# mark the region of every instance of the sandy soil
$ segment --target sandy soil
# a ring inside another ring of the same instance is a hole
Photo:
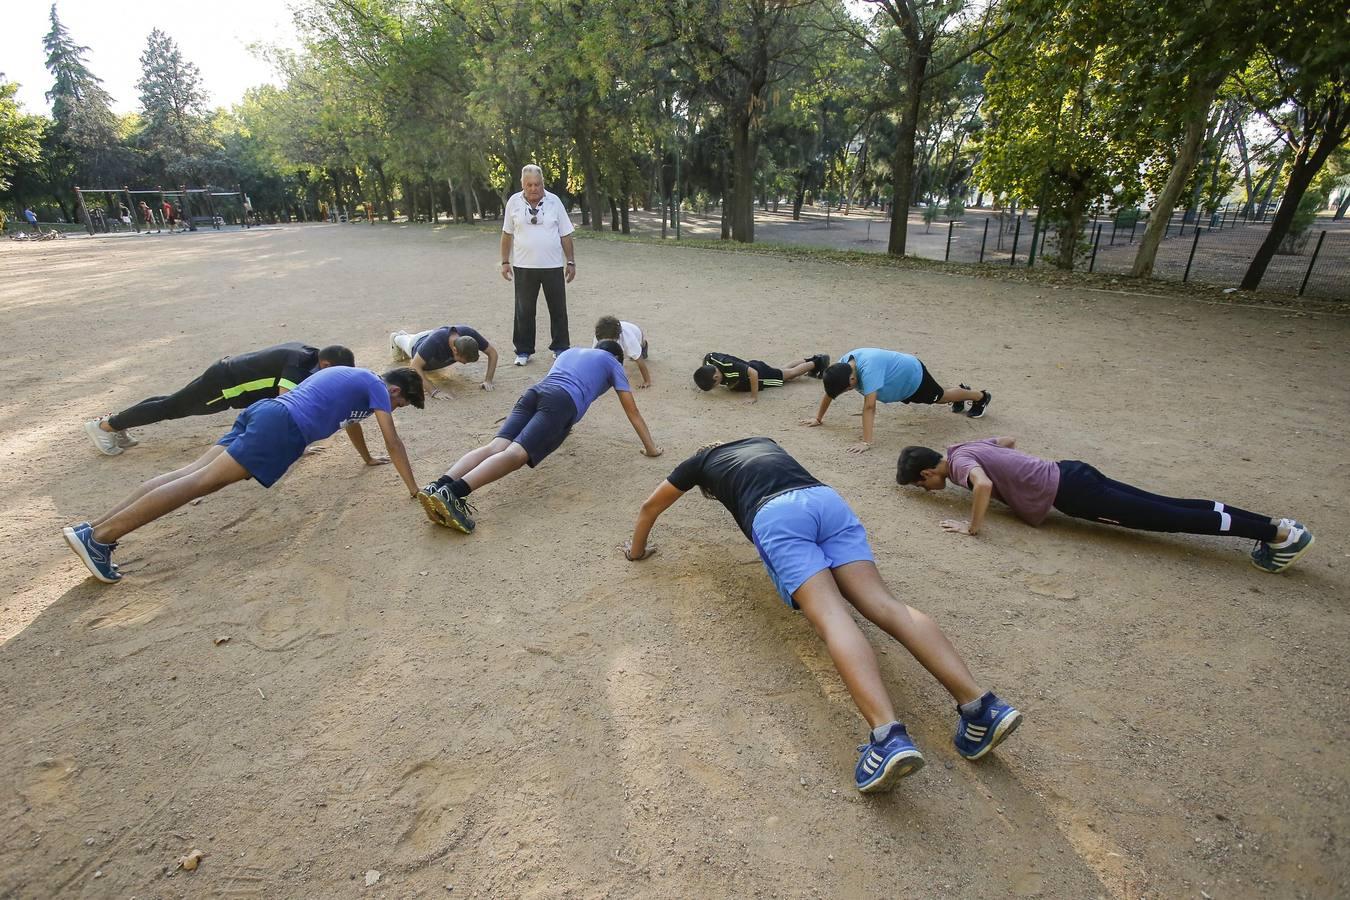
[[[785,259],[583,240],[570,302],[574,343],[607,311],[637,320],[651,335],[655,387],[637,398],[666,456],[646,460],[612,396],[601,400],[553,459],[480,492],[480,528],[471,538],[429,525],[389,468],[365,470],[340,435],[272,490],[237,485],[130,535],[118,553],[128,578],[113,588],[95,583],[64,546],[58,528],[109,506],[141,480],[189,461],[231,424],[228,417],[182,420],[141,430],[142,445],[116,458],[97,457],[80,428],[85,419],[180,385],[218,356],[286,339],[347,342],[366,366],[387,366],[387,331],[465,321],[508,345],[512,310],[490,229],[324,226],[0,247],[0,451],[5,467],[0,534],[9,564],[0,580],[0,896],[789,897],[1333,897],[1350,878],[1346,718],[1350,521],[1345,505],[1350,319]],[[970,765],[953,752],[951,701],[901,648],[869,628],[894,697],[930,764],[888,797],[860,798],[850,781],[864,727],[809,624],[777,601],[755,553],[719,505],[689,495],[658,524],[659,556],[637,567],[616,552],[643,497],[698,444],[756,433],[772,435],[850,500],[869,528],[882,572],[900,596],[937,617],[982,680],[1025,710],[1025,726],[990,759]],[[1128,533],[1056,517],[1037,531],[999,511],[978,540],[941,533],[936,522],[967,508],[958,492],[929,496],[893,485],[894,457],[905,443],[938,445],[998,433],[1051,457],[1089,459],[1111,474],[1168,493],[1207,496],[1310,524],[1319,542],[1296,568],[1277,578],[1253,570],[1241,541]],[[699,394],[688,375],[705,349],[779,360],[873,344],[918,352],[939,379],[993,389],[991,413],[978,422],[938,409],[887,407],[879,414],[877,447],[857,459],[841,451],[858,436],[860,400],[840,401],[823,429],[796,427],[821,390],[806,378],[747,406],[736,396]],[[540,362],[501,371],[494,394],[457,372],[445,379],[452,399],[397,414],[419,478],[427,479],[492,433],[520,390],[545,373]],[[196,873],[174,872],[175,860],[195,847],[207,854]]]

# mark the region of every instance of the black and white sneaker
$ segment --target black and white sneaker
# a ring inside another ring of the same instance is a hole
[[[981,399],[972,403],[970,409],[966,414],[968,418],[979,418],[984,415],[988,405],[992,400],[992,393],[986,390],[982,390],[982,395]]]
[[[958,401],[951,404],[951,411],[958,414],[966,412],[966,401]],[[967,390],[973,389],[968,385],[963,383],[958,386],[962,389]]]
[[[808,373],[809,377],[821,379],[825,370],[830,365],[831,357],[825,354],[817,354],[806,359],[814,364],[812,371]]]

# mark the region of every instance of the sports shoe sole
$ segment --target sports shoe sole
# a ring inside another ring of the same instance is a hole
[[[105,434],[99,427],[97,421],[90,421],[85,423],[84,429],[100,454],[107,456],[116,456],[123,452],[121,448],[114,445],[107,449],[100,443],[99,434]],[[108,435],[108,440],[113,440],[112,436]]]
[[[978,760],[993,750],[1019,726],[1022,719],[1022,714],[1015,710],[1003,718],[995,727],[993,736],[989,743],[976,754],[968,756],[961,754],[967,760]]]
[[[1279,574],[1291,566],[1315,544],[1315,537],[1311,532],[1307,532],[1309,537],[1309,541],[1305,546],[1277,568],[1273,570],[1260,565],[1253,559],[1248,558],[1252,565],[1259,570],[1271,574]]]
[[[857,788],[862,793],[880,793],[892,790],[900,780],[918,772],[923,768],[926,762],[918,749],[896,755],[887,761],[879,777],[866,786]]]
[[[104,583],[113,584],[119,582],[120,578],[109,578],[99,572],[97,566],[89,555],[87,548],[79,538],[71,526],[65,526],[62,530],[66,542],[86,566],[94,577]]]
[[[446,527],[452,527],[449,511],[443,502],[439,498],[424,492],[419,492],[418,499],[428,519],[434,523]]]

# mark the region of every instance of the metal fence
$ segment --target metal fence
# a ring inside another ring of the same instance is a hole
[[[1167,225],[1157,253],[1153,277],[1165,280],[1191,281],[1227,287],[1238,286],[1267,234],[1270,221],[1245,220],[1237,209],[1226,208],[1195,221],[1183,213],[1175,213]],[[1059,233],[1052,227],[1038,228],[1033,214],[970,215],[932,226],[946,229],[947,236],[939,256],[931,242],[915,241],[914,255],[957,262],[1015,265],[1054,266],[1060,254]],[[1270,261],[1259,287],[1262,291],[1343,300],[1350,299],[1350,221],[1319,220],[1291,247],[1287,241]],[[1114,215],[1089,219],[1075,254],[1075,270],[1112,274],[1130,274],[1148,220],[1134,215]]]

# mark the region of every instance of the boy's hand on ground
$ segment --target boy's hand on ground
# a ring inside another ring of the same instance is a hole
[[[637,386],[641,389],[648,388],[652,386],[652,382],[647,382]]]
[[[309,446],[304,451],[302,455],[308,456],[323,452],[323,446]]]
[[[812,427],[816,427],[822,425],[822,421],[813,417],[807,417],[799,420],[798,424],[803,426]]]
[[[376,466],[390,464],[390,459],[386,456],[373,456],[364,462],[368,466]]]
[[[970,529],[970,522],[963,520],[944,520],[940,523],[940,527],[945,531],[952,533],[971,535]]]
[[[871,448],[871,444],[864,442],[860,442],[846,448],[846,452],[853,454],[859,454],[867,452]]]
[[[485,381],[480,384],[480,388],[485,391],[492,391],[496,389],[493,383],[488,381]]]
[[[747,405],[749,405],[757,403],[757,397],[751,397],[746,400]]]
[[[658,457],[664,453],[663,448],[656,447],[651,450],[643,447],[640,451],[644,456],[651,457]]]
[[[625,541],[621,548],[626,558],[630,561],[639,561],[653,556],[657,551],[657,547],[655,543],[649,541],[641,554],[637,556],[632,556],[632,541]]]
[[[436,399],[450,400],[451,398],[448,393],[442,391],[438,388],[433,388],[429,395],[431,398]]]

